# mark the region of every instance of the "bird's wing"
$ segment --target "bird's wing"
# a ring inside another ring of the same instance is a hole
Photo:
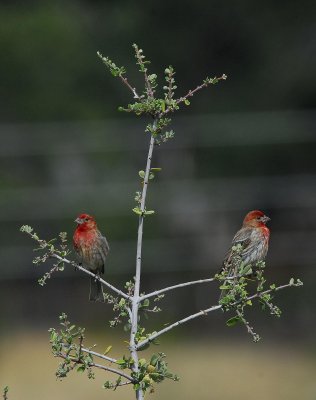
[[[109,252],[110,248],[106,238],[100,234],[100,238],[99,236],[100,242],[100,254],[102,258],[103,264],[102,269],[102,273],[104,273],[104,266],[106,259],[107,256]]]
[[[228,252],[227,252],[226,256],[224,260],[224,265],[230,262],[233,253],[232,248],[232,247],[238,245],[239,243],[242,247],[242,256],[244,252],[251,244],[251,237],[252,229],[250,228],[241,228],[236,234],[233,239],[232,241],[232,245]]]

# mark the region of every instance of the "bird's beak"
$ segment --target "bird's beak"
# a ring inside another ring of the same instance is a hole
[[[78,218],[73,222],[76,222],[78,224],[82,224],[83,222],[84,221],[80,218]]]
[[[262,222],[266,223],[267,222],[271,220],[268,216],[264,215],[262,218]]]

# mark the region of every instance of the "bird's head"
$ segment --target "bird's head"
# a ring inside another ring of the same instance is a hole
[[[78,216],[75,221],[78,224],[76,229],[85,230],[95,229],[97,225],[95,220],[94,217],[88,214],[83,213]]]
[[[249,212],[244,219],[243,224],[243,226],[252,227],[261,227],[266,225],[266,224],[270,219],[269,217],[265,215],[262,211],[258,210],[254,210],[254,211]]]

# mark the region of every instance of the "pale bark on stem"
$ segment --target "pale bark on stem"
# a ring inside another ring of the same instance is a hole
[[[198,312],[180,320],[155,333],[151,335],[146,339],[142,341],[137,344],[137,348],[138,350],[150,342],[158,337],[174,328],[200,316],[206,315],[209,313],[223,308],[223,306],[219,304]],[[259,297],[266,294],[284,289],[288,287],[295,286],[299,286],[302,284],[296,283],[298,284],[290,283],[289,284],[281,285],[273,289],[269,289],[265,291],[258,293],[248,297],[245,301],[251,300]]]
[[[123,377],[130,381],[131,383],[133,382],[133,378],[130,376],[121,371],[115,369],[110,367],[104,366],[100,364],[95,363],[91,363],[88,365],[101,369],[108,371]]]
[[[140,209],[142,214],[139,217],[138,233],[137,242],[136,264],[135,285],[134,290],[134,294],[132,298],[132,306],[130,344],[130,350],[132,358],[134,362],[133,367],[133,371],[137,373],[139,369],[138,366],[138,362],[137,345],[135,339],[137,331],[138,323],[138,316],[140,284],[142,257],[143,229],[146,205],[146,197],[150,171],[155,139],[151,136],[148,153],[145,173],[142,192],[141,199]],[[137,400],[143,400],[143,392],[140,388],[136,392],[136,396]]]
[[[103,359],[112,363],[117,363],[117,360],[115,359],[102,354],[85,348],[81,348],[81,352],[82,351],[86,353],[90,354],[96,357]]]
[[[145,299],[152,297],[157,296],[168,291],[184,287],[193,285],[198,284],[208,283],[216,281],[218,282],[218,278],[205,278],[207,279],[202,279],[193,281],[185,282],[168,287],[159,290],[140,296],[140,301],[142,301]],[[225,280],[231,280],[240,277],[240,275],[236,275],[238,276],[234,276],[225,278]]]
[[[121,73],[119,76],[122,82],[131,90],[133,94],[135,99],[140,99],[139,95],[137,93],[135,88],[131,86],[127,79],[128,78],[125,78]]]
[[[121,376],[125,378],[129,381],[132,382],[134,381],[132,377],[119,370],[106,366],[96,363],[92,362],[88,364],[91,367],[95,367],[115,374]],[[65,354],[61,353],[57,355],[65,360],[69,359],[75,363],[80,364],[84,364],[76,358],[74,357],[67,357]]]
[[[113,291],[126,299],[130,299],[130,296],[125,293],[109,283],[103,279],[99,276],[88,270],[83,267],[75,262],[62,257],[55,253],[50,256],[57,259],[61,262],[72,265],[73,266],[77,269],[93,277],[97,280],[102,284],[106,286]]]

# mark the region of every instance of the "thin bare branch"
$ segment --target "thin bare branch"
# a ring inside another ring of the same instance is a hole
[[[134,383],[134,379],[130,376],[119,370],[106,366],[97,363],[91,362],[89,363],[89,367],[95,367],[112,373],[116,374],[125,378],[129,381]],[[59,353],[58,356],[66,360],[70,360],[69,359],[76,364],[85,364],[81,361],[77,359],[79,358],[68,356],[62,353]]]
[[[139,301],[143,301],[144,299],[152,297],[157,296],[165,292],[183,287],[189,286],[197,284],[209,283],[211,282],[218,281],[218,279],[216,278],[205,278],[207,279],[202,279],[198,280],[185,282],[168,287],[140,296],[140,297]],[[225,280],[232,280],[241,276],[242,275],[238,275],[236,276],[226,277]]]
[[[123,386],[124,386],[134,383],[130,381],[127,382],[122,382],[117,385],[118,387]]]
[[[202,310],[198,312],[180,320],[155,333],[151,335],[146,339],[142,341],[137,344],[137,349],[141,348],[148,343],[165,333],[174,328],[200,316],[207,315],[208,313],[222,308],[222,306],[220,305],[216,305],[204,310]]]
[[[119,370],[109,367],[99,364],[95,363],[91,363],[88,365],[101,369],[108,371],[121,376],[125,378],[131,382],[132,384],[134,381],[134,379],[130,376]]]
[[[110,71],[112,75],[116,77],[118,76],[120,78],[124,85],[125,85],[131,90],[133,94],[135,99],[140,99],[140,97],[137,93],[135,88],[129,83],[127,78],[123,76],[127,73],[126,72],[124,67],[119,67],[111,60],[107,57],[104,57],[98,50],[97,54],[98,56]]]
[[[102,354],[85,348],[81,348],[82,351],[86,353],[90,354],[96,357],[103,359],[112,363],[117,363],[117,360],[115,359]]]
[[[123,83],[132,91],[134,99],[140,99],[140,96],[137,94],[136,89],[137,88],[132,87],[130,83],[129,84],[128,79],[121,74],[118,75]]]
[[[57,259],[64,263],[69,264],[73,266],[77,269],[93,277],[97,280],[102,284],[106,286],[118,294],[126,299],[130,299],[130,295],[129,297],[128,295],[100,277],[100,276],[93,273],[89,271],[77,263],[75,262],[62,257],[55,253],[50,256]]]
[[[215,281],[217,280],[214,278],[208,278],[206,279],[202,279],[194,281],[185,282],[161,289],[147,294],[140,296],[139,301],[143,301],[145,299],[152,297],[157,296],[168,291],[183,287],[189,286],[197,284],[208,283]]]
[[[200,316],[206,315],[209,313],[223,308],[223,305],[214,305],[214,306],[198,312],[180,320],[174,323],[159,331],[152,334],[146,339],[142,341],[137,344],[137,349],[141,348],[145,345],[158,337],[174,328]],[[269,289],[260,293],[257,293],[253,295],[248,297],[245,301],[251,300],[262,296],[269,293],[278,291],[292,286],[297,286],[295,287],[301,286],[301,283],[294,283],[290,283],[283,285],[281,285],[273,289]]]

